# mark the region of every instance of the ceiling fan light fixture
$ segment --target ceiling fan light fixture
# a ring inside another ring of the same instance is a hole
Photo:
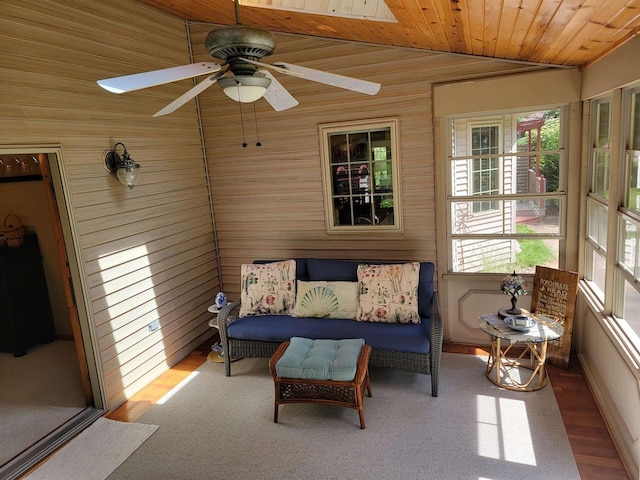
[[[263,97],[271,82],[270,78],[258,76],[250,76],[237,75],[221,78],[218,83],[228,97],[238,102],[245,103],[251,103]]]

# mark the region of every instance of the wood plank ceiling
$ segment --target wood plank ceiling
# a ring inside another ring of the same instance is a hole
[[[261,27],[271,31],[438,51],[458,53],[546,64],[583,67],[603,57],[622,44],[640,33],[640,0],[384,0],[384,5],[373,6],[382,0],[240,0],[240,22],[244,25]],[[144,3],[190,21],[199,21],[222,25],[236,24],[233,0],[138,0]],[[396,19],[375,18],[377,9],[384,18],[390,12]],[[326,14],[316,14],[320,10]]]

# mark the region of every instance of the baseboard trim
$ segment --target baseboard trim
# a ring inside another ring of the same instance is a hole
[[[604,383],[599,373],[591,366],[588,356],[582,353],[578,353],[578,357],[586,379],[607,426],[610,435],[619,453],[624,466],[631,478],[640,478],[640,470],[635,460],[634,453],[627,447],[631,442],[630,434],[607,388],[603,387]]]

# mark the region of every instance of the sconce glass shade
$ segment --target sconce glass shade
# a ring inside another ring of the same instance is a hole
[[[135,166],[131,167],[118,168],[116,174],[119,181],[125,186],[131,189],[135,185],[140,182],[141,175],[139,169],[140,168],[139,164],[135,164]]]
[[[217,82],[228,97],[238,102],[245,103],[251,103],[263,97],[271,82],[269,78],[265,77],[255,76],[236,75],[234,76],[221,78]]]
[[[109,171],[113,173],[115,172],[118,179],[122,184],[130,189],[135,185],[139,183],[141,178],[140,171],[140,165],[133,160],[122,143],[117,143],[112,150],[108,151],[105,157],[105,168]],[[116,151],[117,145],[122,145],[124,151],[121,157]]]

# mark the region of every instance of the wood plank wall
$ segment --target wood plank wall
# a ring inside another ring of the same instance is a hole
[[[198,122],[193,101],[169,116],[152,119],[152,114],[190,88],[191,80],[120,95],[109,94],[94,83],[98,79],[190,63],[184,22],[131,0],[4,0],[0,5],[0,102],[0,145],[61,145],[70,205],[77,226],[89,301],[89,317],[104,381],[108,409],[115,407],[210,335],[206,308],[220,285]],[[279,35],[275,59],[381,82],[384,89],[374,98],[289,77],[279,79],[301,103],[289,112],[274,113],[263,101],[256,103],[261,146],[256,148],[252,106],[243,109],[248,146],[243,150],[238,104],[226,98],[215,85],[202,95],[204,135],[219,240],[224,288],[232,298],[238,294],[240,264],[259,258],[321,257],[435,260],[434,168],[430,89],[433,82],[529,70],[530,66],[482,59]],[[321,123],[396,115],[400,120],[400,133],[404,227],[403,234],[328,235],[325,230],[317,125]],[[125,143],[133,158],[142,165],[143,182],[129,191],[103,169],[104,154],[116,141]],[[191,24],[191,39],[196,61],[211,60],[204,48],[204,38],[212,25]],[[162,329],[149,334],[147,325],[158,318]]]
[[[76,221],[89,301],[89,317],[105,386],[106,408],[114,408],[200,344],[210,335],[208,307],[220,286],[198,120],[193,102],[171,116],[153,119],[151,115],[190,87],[191,80],[117,96],[95,85],[98,79],[190,63],[184,21],[130,0],[3,0],[0,7],[0,146],[37,145],[61,145],[63,150],[63,163],[72,214]],[[142,165],[143,182],[129,191],[102,167],[105,152],[117,142],[124,142],[133,158]],[[160,329],[150,334],[148,324],[159,319]]]
[[[240,265],[258,258],[272,259],[301,257],[436,261],[435,175],[434,170],[431,88],[433,83],[529,70],[532,66],[469,57],[317,39],[278,33],[276,52],[264,62],[283,61],[382,83],[381,93],[373,97],[273,73],[301,104],[290,110],[275,113],[264,100],[256,102],[257,123],[262,147],[257,147],[252,105],[243,107],[244,127],[248,146],[244,149],[239,105],[227,98],[216,85],[200,96],[208,160],[212,177],[212,188],[225,292],[232,298],[238,298]],[[327,234],[325,228],[318,123],[393,117],[399,118],[399,135],[404,233]],[[195,60],[202,61],[210,58],[203,47],[206,34],[215,26],[195,22],[190,29]]]

